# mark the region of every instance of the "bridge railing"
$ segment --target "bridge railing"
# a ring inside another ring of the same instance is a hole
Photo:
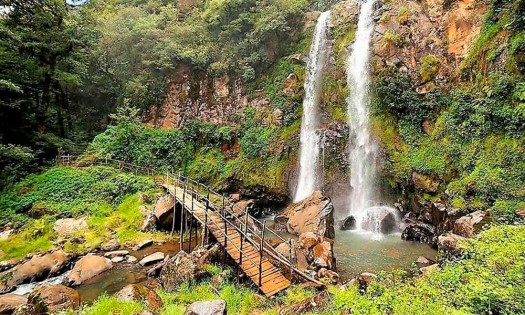
[[[243,254],[242,241],[240,249],[231,239],[227,233],[228,226],[232,227],[244,238],[242,239],[249,242],[260,252],[261,258],[263,253],[265,253],[274,259],[280,262],[289,269],[291,280],[294,273],[309,281],[322,284],[317,280],[297,269],[294,262],[294,254],[295,248],[291,239],[287,240],[270,228],[263,222],[250,215],[247,208],[242,208],[223,194],[216,191],[209,186],[202,183],[179,172],[176,175],[173,170],[168,172],[160,172],[154,169],[137,165],[120,160],[92,155],[58,155],[56,158],[57,165],[63,165],[80,167],[92,165],[99,165],[112,166],[119,169],[128,171],[137,175],[158,176],[162,176],[165,183],[173,183],[186,190],[189,186],[192,196],[197,196],[197,199],[206,203],[206,218],[210,220],[218,227],[218,223],[213,221],[212,217],[208,215],[208,211],[213,211],[225,221],[223,234],[225,238],[225,247],[229,241],[241,253],[240,262],[242,265]],[[273,236],[283,243],[288,243],[289,249],[289,253],[288,257],[279,252],[270,244],[265,236],[267,234]],[[259,231],[255,230],[258,224]],[[205,223],[204,229],[208,229]],[[261,281],[261,273],[258,280]],[[251,258],[252,263],[256,264]]]

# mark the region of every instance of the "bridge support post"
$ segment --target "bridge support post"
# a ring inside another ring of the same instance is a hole
[[[180,241],[179,239],[180,245],[180,250],[183,250],[184,230],[184,222],[185,206],[186,188],[186,183],[184,183],[183,192],[182,204],[181,211],[181,215],[180,234]]]
[[[207,198],[205,204],[205,220],[203,230],[203,237],[202,242],[203,246],[206,245],[207,245],[208,241],[208,219],[209,201],[209,188]]]
[[[192,192],[192,197],[191,210],[191,214],[189,222],[189,239],[188,254],[191,250],[192,242],[192,236],[193,220],[194,202],[194,192]]]
[[[293,281],[293,251],[292,246],[293,248],[293,241],[291,238],[289,241],[289,253],[290,271],[290,281]]]
[[[260,252],[259,255],[260,259],[259,264],[259,281],[258,286],[260,290],[262,283],[262,265],[264,249],[264,232],[266,228],[266,222],[263,221],[263,226],[261,234]]]
[[[240,248],[240,253],[239,268],[243,269],[242,268],[241,266],[243,261],[243,245],[245,241],[245,236],[247,232],[247,228],[248,216],[249,215],[245,214],[244,227],[244,231],[243,228],[242,224],[241,226],[241,230],[240,241],[241,239]]]
[[[225,200],[224,193],[222,196],[222,210],[221,210],[223,218],[224,218],[224,230],[225,238],[224,245],[225,249],[223,258],[223,262],[227,261],[226,260],[227,253],[228,237],[227,223],[225,211],[224,200]],[[209,195],[209,190],[208,192],[208,197]]]

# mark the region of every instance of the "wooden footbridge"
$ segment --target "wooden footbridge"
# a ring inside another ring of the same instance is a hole
[[[156,182],[174,197],[172,234],[175,229],[176,206],[180,207],[180,238],[180,248],[183,249],[185,230],[190,239],[188,244],[192,244],[192,235],[198,233],[191,222],[196,220],[202,227],[202,240],[203,244],[211,237],[217,241],[238,266],[241,271],[255,283],[261,292],[270,297],[284,290],[290,286],[294,277],[322,285],[321,283],[296,268],[294,261],[295,253],[292,239],[286,240],[248,213],[248,209],[242,209],[223,195],[215,191],[210,187],[179,173],[167,173],[156,177]],[[157,173],[153,170],[116,160],[91,157],[75,157],[67,155],[59,155],[57,159],[57,164],[81,167],[91,165],[111,165],[138,174],[144,174],[152,176]],[[281,243],[288,243],[289,253],[279,252],[267,241],[269,237]]]

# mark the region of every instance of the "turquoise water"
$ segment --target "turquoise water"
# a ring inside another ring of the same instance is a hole
[[[411,242],[402,240],[399,233],[384,235],[380,238],[374,236],[369,233],[354,231],[336,231],[336,239],[334,245],[334,249],[338,271],[343,278],[349,278],[363,272],[369,272],[376,273],[380,271],[391,271],[397,269],[408,270],[419,256],[423,256],[430,259],[435,260],[438,252],[427,245],[416,242]]]

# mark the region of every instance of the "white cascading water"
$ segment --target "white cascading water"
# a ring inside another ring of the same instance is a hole
[[[301,144],[300,151],[300,161],[299,176],[294,198],[294,202],[304,199],[311,195],[317,187],[318,177],[318,166],[320,151],[320,146],[321,136],[319,130],[318,107],[321,94],[323,71],[324,66],[328,56],[329,47],[328,40],[330,15],[330,11],[321,13],[317,21],[311,46],[307,68],[307,75],[304,87],[305,91],[300,139]]]
[[[352,52],[347,61],[347,83],[350,90],[350,95],[347,99],[351,142],[350,155],[350,180],[351,190],[349,204],[349,214],[355,218],[357,229],[372,231],[376,234],[380,234],[381,230],[379,221],[380,213],[390,212],[395,215],[395,210],[388,207],[374,206],[379,193],[375,187],[375,162],[377,151],[377,145],[370,135],[369,116],[369,96],[370,76],[369,72],[370,56],[370,44],[374,28],[373,11],[375,0],[367,0],[361,5],[355,41],[352,46]],[[376,220],[371,224],[370,220]]]

